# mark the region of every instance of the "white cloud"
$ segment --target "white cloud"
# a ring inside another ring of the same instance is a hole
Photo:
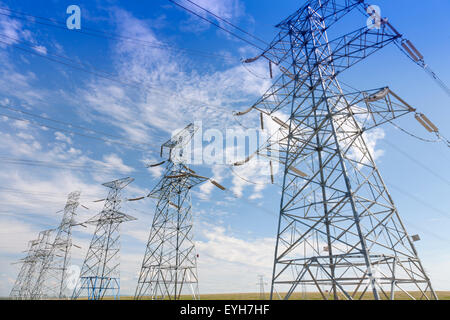
[[[271,238],[267,238],[257,239],[249,241],[231,236],[227,235],[223,227],[215,226],[216,227],[209,226],[210,228],[200,231],[201,235],[207,239],[204,241],[197,241],[196,244],[198,252],[201,252],[218,261],[225,261],[242,265],[248,265],[253,267],[264,268],[271,265],[271,261],[273,258],[275,240]]]
[[[150,165],[155,165],[162,162],[162,160],[161,159],[157,159],[149,156],[141,160],[141,164],[142,163],[147,167],[147,171],[155,178],[160,178],[165,170],[165,165],[153,166]]]
[[[275,239],[269,238],[258,238],[251,240],[245,240],[227,234],[223,227],[205,226],[201,232],[205,240],[196,242],[196,248],[199,255],[198,263],[200,283],[200,289],[205,288],[200,291],[204,293],[225,292],[245,292],[254,291],[248,288],[256,288],[256,275],[263,274],[269,279],[273,260]]]
[[[248,106],[270,85],[270,81],[256,78],[239,64],[221,71],[190,71],[188,58],[164,49],[145,46],[134,42],[124,41],[113,48],[113,58],[117,72],[125,81],[139,86],[139,90],[125,86],[121,89],[109,82],[96,80],[91,82],[88,88],[80,91],[79,95],[86,103],[86,114],[98,121],[105,121],[121,129],[126,136],[134,140],[145,141],[152,144],[157,129],[169,134],[176,128],[183,127],[194,120],[203,120],[210,127],[223,128],[236,123],[232,115],[232,110]],[[159,43],[158,39],[146,23],[135,18],[125,11],[117,9],[114,14],[118,22],[117,30],[122,35]],[[262,73],[268,68],[265,63],[259,61],[254,67]],[[104,116],[93,115],[97,112]]]
[[[210,181],[205,181],[199,188],[199,192],[197,192],[198,195],[200,199],[204,200],[208,200],[210,197],[211,192],[216,188]],[[211,179],[219,183],[223,180],[224,176],[225,176],[224,167],[219,165],[216,165],[212,167],[213,176],[212,174]]]
[[[7,51],[0,52],[0,61],[2,65],[0,72],[0,91],[4,96],[17,98],[26,103],[32,104],[38,101],[42,101],[44,96],[44,90],[40,90],[35,88],[36,75],[31,72],[25,72],[17,70],[15,63],[17,55],[11,60]],[[39,44],[33,33],[25,28],[21,21],[5,15],[0,15],[0,34],[5,35],[0,37],[1,42],[0,47],[4,48],[16,44],[20,41],[28,41],[35,51],[42,54],[47,54],[47,48]],[[2,6],[7,7],[3,3]]]
[[[0,249],[2,254],[9,253],[17,254],[19,252],[26,250],[28,241],[31,240],[30,236],[36,235],[37,238],[38,229],[32,224],[21,221],[14,217],[14,214],[7,214],[3,212],[0,215]]]
[[[45,55],[47,54],[47,48],[43,46],[39,45],[38,46],[34,46],[34,50],[39,53]]]
[[[64,134],[60,132],[54,132],[56,140],[68,143],[68,144],[72,144],[72,139]]]
[[[210,14],[189,2],[185,0],[181,0],[181,4],[203,17],[214,21],[220,25],[226,26],[222,20],[216,18],[214,15],[218,16],[228,21],[235,21],[246,13],[245,12],[244,5],[238,0],[200,0],[192,1],[214,14]],[[180,22],[181,30],[191,32],[195,32],[197,33],[209,29],[210,25],[209,23],[189,13],[185,13],[189,15],[187,19]]]
[[[115,169],[123,173],[129,173],[135,171],[133,168],[124,164],[122,159],[115,154],[108,154],[110,155],[105,155],[103,156],[104,164],[106,167],[110,167]]]

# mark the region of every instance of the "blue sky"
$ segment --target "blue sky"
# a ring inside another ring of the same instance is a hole
[[[240,127],[230,112],[249,108],[270,84],[267,65],[261,61],[244,68],[239,61],[257,54],[257,50],[179,9],[166,0],[140,1],[1,1],[0,7],[65,22],[66,8],[73,3],[81,7],[81,33],[53,27],[12,16],[9,11],[0,10],[0,104],[98,131],[94,132],[35,118],[42,126],[16,119],[34,118],[4,108],[0,108],[0,156],[3,160],[0,169],[0,204],[0,296],[8,295],[19,267],[11,264],[22,257],[28,241],[36,237],[39,230],[56,226],[61,218],[57,211],[63,208],[67,193],[77,189],[82,190],[82,203],[90,209],[79,209],[79,220],[94,216],[102,206],[91,201],[103,198],[107,191],[100,183],[131,175],[136,179],[127,189],[126,195],[139,196],[148,192],[157,181],[162,171],[145,169],[145,164],[159,160],[158,146],[169,138],[172,131],[194,121],[203,121],[203,128],[223,130]],[[238,173],[258,184],[249,184],[231,173],[226,166],[195,166],[196,170],[215,179],[228,188],[229,192],[220,192],[207,183],[193,191],[193,201],[201,293],[256,291],[257,274],[265,274],[267,281],[271,273],[280,187],[268,184],[268,178],[257,176],[255,168],[245,167]],[[422,241],[417,243],[419,253],[436,289],[450,291],[450,252],[448,248],[450,220],[450,152],[444,144],[428,144],[410,137],[387,124],[371,137],[377,157],[377,163],[410,234],[420,234]],[[384,49],[344,74],[342,80],[360,89],[371,89],[387,86],[435,122],[444,136],[450,136],[450,99],[423,71],[404,56],[394,45]],[[450,83],[449,1],[373,1],[394,26],[418,47],[428,63],[446,82]],[[303,1],[235,0],[196,0],[202,5],[246,30],[269,42],[277,32],[273,26],[299,8]],[[153,203],[149,200],[125,204],[123,210],[139,219],[122,227],[122,292],[126,294],[134,291],[152,217]],[[73,250],[73,263],[80,265],[90,241],[92,228],[74,231],[75,242],[83,248]],[[399,120],[398,124],[424,138],[433,139],[410,115]],[[248,127],[255,127],[257,118],[251,116],[240,119]],[[107,37],[89,36],[90,29],[106,31]],[[18,160],[43,161],[32,165],[17,165]],[[55,59],[90,72],[84,72],[50,60]],[[70,131],[76,131],[102,140],[75,135]],[[353,21],[360,26],[365,25],[365,18],[361,16],[361,21]],[[29,49],[23,52],[14,45]],[[110,133],[115,138],[97,133]]]

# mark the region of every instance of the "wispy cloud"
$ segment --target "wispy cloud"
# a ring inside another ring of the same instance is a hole
[[[198,5],[197,7],[187,0],[182,0],[180,3],[202,17],[212,20],[220,25],[224,25],[224,22],[214,16],[215,15],[220,17],[228,21],[235,21],[245,15],[245,8],[242,2],[238,0],[199,0],[191,1]],[[211,27],[209,23],[189,13],[189,17],[180,23],[180,27],[182,31],[199,33],[205,31]],[[212,13],[211,14],[198,7],[202,7]]]

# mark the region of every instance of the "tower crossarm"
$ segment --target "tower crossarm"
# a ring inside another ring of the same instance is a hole
[[[297,96],[307,100],[315,90],[322,85],[323,81],[332,81],[344,71],[397,39],[400,35],[390,31],[384,25],[381,29],[370,29],[366,27],[331,41],[327,42],[325,39],[315,39],[316,43],[313,43],[303,35],[286,33],[287,41],[295,36],[295,45],[287,49],[286,54],[282,54],[283,50],[274,51],[280,55],[277,64],[281,72],[280,76],[275,80],[273,84],[249,110],[254,108],[266,114],[270,115],[292,104],[292,98]],[[320,78],[315,76],[319,68],[328,70],[327,74]],[[279,46],[285,46],[284,42],[279,39]],[[320,57],[316,57],[316,52],[321,52]],[[323,40],[322,44],[316,42]],[[313,83],[309,83],[312,77]]]
[[[315,67],[319,65],[333,65],[337,75],[389,44],[402,37],[401,35],[392,29],[384,22],[379,29],[371,29],[367,27],[363,27],[344,35],[331,40],[324,41],[314,44],[314,48],[323,51],[328,46],[331,50],[314,61]],[[269,50],[260,55],[279,67],[282,74],[294,81],[297,73],[293,71],[292,59],[294,58],[295,67],[303,72],[300,72],[299,78],[307,78],[308,74],[308,62],[311,62],[313,53],[311,50],[309,55],[304,48],[312,46],[312,39],[311,35],[306,35],[303,31],[295,29],[295,26],[291,26],[291,31],[282,30],[271,45]],[[256,58],[244,60],[248,63],[256,60]],[[294,57],[292,53],[293,48],[295,52]],[[291,39],[295,42],[290,43]],[[326,29],[324,26],[320,28]]]
[[[373,28],[369,26],[365,26],[347,34],[337,37],[332,40],[328,39],[327,32],[331,26],[326,24],[330,19],[336,21],[343,17],[342,13],[347,13],[355,8],[358,4],[366,8],[364,1],[320,1],[309,1],[305,7],[281,23],[277,27],[281,29],[273,41],[265,51],[258,56],[244,61],[246,63],[251,63],[262,57],[279,67],[281,73],[264,95],[249,109],[256,108],[265,114],[271,114],[282,109],[286,106],[290,106],[293,98],[300,97],[307,98],[319,87],[325,82],[333,81],[342,72],[386,46],[401,38],[401,34],[388,23],[387,19],[382,19],[379,28]],[[317,76],[318,71],[322,72],[321,77]],[[318,30],[310,33],[311,29]],[[336,5],[339,2],[343,5]]]
[[[293,21],[305,21],[309,16],[311,11],[318,13],[322,17],[325,24],[330,27],[349,13],[358,8],[365,10],[368,6],[364,0],[308,0],[302,7],[285,19],[276,25],[276,28],[289,29],[289,24]],[[307,30],[305,25],[302,30]]]
[[[392,121],[402,116],[416,111],[416,109],[411,106],[395,93],[388,87],[377,89],[367,91],[363,91],[359,93],[348,94],[343,97],[345,101],[337,111],[336,114],[350,112],[356,119],[361,130],[366,131]]]
[[[184,146],[189,143],[199,128],[192,123],[191,123],[184,128],[185,129],[180,130],[173,135],[170,139],[161,146],[160,156],[163,156],[165,150],[168,150],[168,159],[172,160],[180,155],[172,153],[176,150],[182,152]]]
[[[388,87],[383,88],[335,95],[331,94],[327,95],[327,99],[334,107],[331,116],[341,122],[351,118],[352,121],[346,122],[346,128],[348,133],[357,136],[372,129],[415,111],[417,111],[401,98]],[[295,114],[296,119],[289,135],[289,120],[283,121],[275,116],[271,116],[271,120],[279,126],[278,130],[270,135],[269,139],[256,150],[254,154],[285,164],[282,159],[286,159],[286,153],[288,150],[288,138],[291,137],[295,142],[296,153],[299,157],[308,156],[312,150],[308,147],[316,136],[327,124],[328,117],[324,117],[321,122],[319,122],[313,126],[308,123],[308,119],[318,112],[316,107],[303,109],[300,107]],[[239,165],[249,161],[253,156],[235,164]],[[353,124],[351,129],[348,126],[349,122]],[[323,98],[319,103],[324,102]],[[297,170],[293,166],[292,170]]]
[[[178,192],[181,185],[185,189],[190,189],[210,179],[206,177],[199,175],[194,171],[185,165],[181,163],[177,163],[169,162],[166,167],[165,173],[163,177],[147,196],[151,198],[159,199],[167,194],[172,191]]]

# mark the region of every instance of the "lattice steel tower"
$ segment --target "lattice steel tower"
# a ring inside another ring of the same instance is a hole
[[[280,31],[267,50],[256,58],[246,60],[247,64],[263,57],[279,68],[281,73],[272,86],[255,105],[241,115],[254,109],[270,117],[281,126],[284,136],[278,143],[269,143],[271,148],[279,148],[284,169],[279,220],[272,281],[271,296],[276,292],[288,300],[301,284],[320,292],[323,298],[353,298],[395,299],[395,291],[402,291],[411,298],[437,299],[411,238],[403,225],[393,201],[377,168],[367,143],[367,131],[414,110],[388,88],[366,91],[344,91],[337,77],[345,70],[401,37],[385,18],[379,21],[379,28],[369,25],[343,36],[337,35],[335,24],[358,10],[366,12],[368,8],[363,1],[353,0],[310,0],[295,13],[276,26]],[[283,112],[288,121],[279,121]],[[329,40],[328,34],[333,34],[334,40]]]
[[[72,295],[72,300],[84,296],[91,300],[98,300],[102,299],[106,296],[111,296],[115,299],[120,298],[120,259],[119,255],[120,247],[120,236],[119,227],[121,223],[136,219],[119,211],[121,206],[121,190],[135,180],[132,178],[126,178],[102,184],[111,189],[105,201],[103,210],[96,216],[84,223],[96,225],[96,229],[90,244],[81,272],[80,280]]]
[[[67,271],[70,261],[70,252],[72,245],[72,228],[76,223],[74,218],[76,214],[76,210],[79,205],[80,192],[76,191],[69,194],[64,210],[62,221],[57,229],[55,238],[52,244],[48,255],[44,261],[40,270],[39,275],[32,293],[32,298],[36,299],[52,297],[61,298],[67,297]]]
[[[164,150],[169,149],[169,159],[153,166],[166,164],[165,174],[148,196],[157,200],[156,209],[141,269],[135,294],[135,299],[149,298],[154,299],[179,299],[182,294],[190,293],[193,299],[199,299],[198,287],[197,256],[193,240],[191,202],[190,189],[208,179],[220,189],[224,189],[218,183],[207,178],[198,175],[183,162],[183,151],[198,129],[195,125],[191,124],[163,144],[161,150],[161,156]]]
[[[51,247],[50,238],[53,230],[40,231],[38,238],[29,242],[29,246],[27,256],[21,260],[22,266],[11,291],[10,297],[14,299],[32,299],[33,289],[39,275],[39,271],[48,255]]]

